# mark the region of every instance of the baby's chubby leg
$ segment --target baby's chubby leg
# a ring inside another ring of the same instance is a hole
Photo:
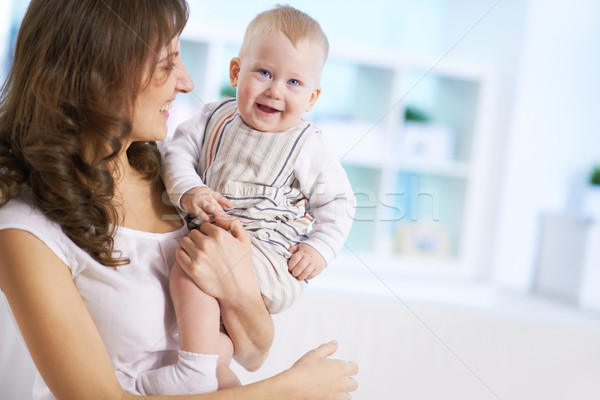
[[[177,363],[154,370],[144,372],[137,377],[136,386],[139,392],[146,395],[178,395],[211,392],[217,390],[217,363],[219,358],[218,350],[221,339],[220,324],[220,309],[216,299],[204,293],[182,269],[179,265],[175,263],[170,276],[170,290],[177,320],[180,340],[180,349]]]

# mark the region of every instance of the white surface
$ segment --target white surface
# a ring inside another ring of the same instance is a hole
[[[579,301],[582,307],[595,310],[600,311],[600,221],[590,227],[587,233],[587,239],[585,245],[585,251],[580,292]]]
[[[286,368],[298,357],[311,348],[336,337],[341,345],[336,357],[355,360],[360,365],[359,388],[352,399],[469,400],[533,400],[599,399],[600,392],[600,317],[576,311],[541,300],[498,295],[488,289],[474,288],[471,301],[483,300],[481,306],[466,306],[434,301],[414,300],[400,292],[398,298],[394,295],[360,295],[341,292],[335,293],[309,289],[289,311],[275,317],[276,335],[270,358],[260,372],[249,374],[238,367],[237,371],[243,382],[250,382],[273,374]],[[447,288],[446,295],[461,294],[465,301],[467,288],[459,286],[453,289]]]
[[[335,357],[354,360],[360,364],[359,389],[352,398],[356,400],[391,399],[429,400],[533,400],[598,400],[600,394],[600,313],[589,313],[542,299],[499,293],[486,285],[446,284],[419,281],[407,281],[401,284],[386,282],[387,287],[367,272],[356,283],[348,282],[346,291],[325,289],[332,280],[326,274],[318,285],[310,285],[306,293],[287,312],[275,316],[276,336],[270,357],[260,371],[251,374],[233,366],[243,382],[247,383],[267,377],[286,369],[305,352],[321,343],[334,339],[339,340],[340,348]],[[22,400],[30,398],[33,366],[7,318],[6,307],[1,307],[0,315],[0,398],[4,400]],[[361,293],[349,292],[360,286],[366,289]]]
[[[580,293],[586,239],[589,223],[579,216],[566,214],[545,214],[540,219],[539,250],[534,288],[536,292],[576,303]]]
[[[5,296],[0,291],[0,399],[5,400],[24,400],[31,399],[31,395],[34,377],[34,365],[27,351],[25,346],[16,330],[16,326],[8,311],[8,305]]]

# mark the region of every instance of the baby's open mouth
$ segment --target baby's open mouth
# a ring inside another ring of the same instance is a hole
[[[278,110],[273,108],[262,104],[258,104],[258,108],[262,111],[266,113],[272,114],[270,113],[276,113],[280,111]]]

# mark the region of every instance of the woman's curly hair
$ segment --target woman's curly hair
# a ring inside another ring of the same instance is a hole
[[[180,34],[187,21],[188,11],[185,0],[33,0],[22,22],[17,39],[12,66],[0,96],[0,207],[19,194],[23,185],[30,187],[35,206],[49,218],[59,224],[66,235],[99,262],[107,266],[118,266],[129,261],[116,256],[113,250],[113,229],[119,222],[115,208],[112,204],[115,187],[111,168],[132,128],[131,118],[136,97],[151,79],[144,71],[154,71],[161,50]],[[159,182],[160,155],[154,142],[134,142],[127,151],[130,164],[143,173],[147,179]]]

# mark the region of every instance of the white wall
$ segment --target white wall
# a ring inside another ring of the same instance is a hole
[[[576,208],[577,187],[582,185],[592,164],[600,160],[600,3],[594,0],[556,1],[531,0],[523,42],[523,56],[518,70],[517,85],[507,138],[507,154],[504,165],[505,174],[500,193],[499,225],[494,262],[494,279],[501,285],[523,290],[531,286],[535,266],[539,216],[540,212]]]
[[[487,160],[486,167],[491,169],[486,173],[489,177],[487,203],[485,207],[485,240],[480,251],[482,264],[479,276],[488,279],[493,273],[492,269],[499,217],[501,185],[507,148],[506,144],[515,94],[523,50],[522,44],[529,4],[528,0],[486,0],[482,1],[464,0],[446,0],[438,57],[445,55],[449,58],[455,58],[469,60],[488,66],[497,73],[498,79],[496,106],[492,113],[494,126],[490,145],[493,149],[492,159]]]
[[[12,2],[4,0],[5,1],[0,1],[0,83],[4,82],[5,76],[5,72],[7,67],[5,57],[8,51],[8,40],[10,31],[11,21],[11,14]]]

